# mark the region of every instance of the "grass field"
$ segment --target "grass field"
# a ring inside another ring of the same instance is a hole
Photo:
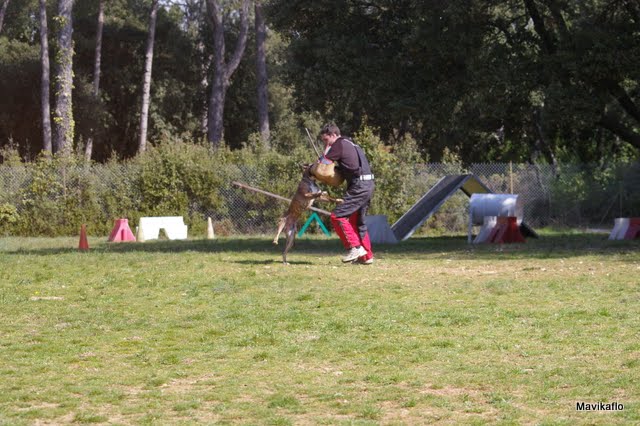
[[[602,235],[548,233],[523,245],[468,247],[464,238],[414,238],[400,245],[379,247],[375,266],[341,265],[337,239],[301,238],[290,255],[291,266],[279,264],[279,251],[265,238],[149,242],[141,244],[106,244],[103,239],[90,239],[91,252],[78,253],[76,239],[0,239],[0,425],[86,423],[125,424],[435,424],[640,424],[640,241],[610,242]],[[624,404],[622,411],[576,411],[578,402]]]

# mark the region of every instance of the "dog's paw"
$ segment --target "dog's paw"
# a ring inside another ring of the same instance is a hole
[[[343,203],[344,201],[344,199],[338,198],[334,201],[338,204]]]
[[[274,245],[278,245],[278,240],[273,240],[272,243]]]

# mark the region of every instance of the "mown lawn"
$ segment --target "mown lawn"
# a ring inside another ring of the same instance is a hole
[[[523,245],[468,247],[464,238],[414,238],[396,246],[378,247],[375,266],[341,265],[337,239],[302,238],[290,255],[291,266],[283,266],[269,237],[107,245],[103,239],[90,239],[91,252],[78,253],[76,239],[0,239],[0,425],[86,423],[133,424],[435,424],[640,424],[640,241],[609,243],[603,235],[548,233]],[[625,410],[613,412],[577,412],[576,403],[619,402]]]

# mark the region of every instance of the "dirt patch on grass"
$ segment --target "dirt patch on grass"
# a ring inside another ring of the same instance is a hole
[[[124,416],[116,412],[112,406],[91,407],[83,406],[61,416],[50,419],[35,419],[32,425],[39,426],[51,425],[72,424],[97,423],[104,424],[136,424],[139,416],[132,417],[130,416]],[[58,404],[50,404],[54,408],[58,408]]]
[[[459,388],[450,386],[446,386],[442,387],[432,384],[427,384],[424,388],[420,390],[420,394],[425,394],[448,397],[453,396],[458,396],[467,395],[471,397],[481,396],[483,391],[474,389],[466,388]]]
[[[607,276],[612,273],[611,263],[593,262],[577,259],[542,259],[534,261],[524,259],[517,262],[503,262],[498,265],[491,263],[460,262],[450,259],[441,264],[433,266],[429,270],[432,276],[445,275],[472,278],[490,278],[497,276],[504,278],[512,277],[537,279],[541,277],[570,277],[578,275],[595,276]],[[632,270],[636,266],[623,263],[616,265],[616,269]]]
[[[381,414],[379,419],[382,424],[386,424],[396,422],[401,422],[408,425],[419,424],[423,424],[440,420],[447,416],[447,411],[443,409],[437,409],[430,407],[402,407],[395,401],[385,401],[380,404]]]
[[[294,365],[293,370],[298,371],[317,373],[325,375],[340,376],[349,372],[358,370],[358,368],[347,360],[343,360],[338,363],[320,362],[308,363],[310,362],[305,363],[299,362]]]
[[[52,419],[36,419],[33,424],[35,426],[56,425],[65,424],[72,424],[75,417],[75,413],[68,413],[66,415]]]
[[[39,403],[33,403],[31,404],[27,407],[23,407],[16,409],[19,411],[27,411],[45,409],[54,409],[59,407],[59,404],[55,403],[41,402]]]
[[[429,384],[418,391],[422,395],[428,395],[444,399],[447,403],[448,407],[447,412],[455,411],[459,415],[470,418],[477,418],[486,421],[494,421],[499,411],[488,402],[486,390],[470,388],[450,386],[441,386]]]
[[[64,297],[52,296],[33,296],[28,300],[33,301],[60,301],[64,300]]]
[[[213,386],[212,383],[216,377],[214,374],[208,374],[198,377],[189,377],[177,379],[174,379],[160,386],[160,389],[164,392],[175,393],[179,393],[179,394],[192,392],[196,388],[200,388],[208,386]]]

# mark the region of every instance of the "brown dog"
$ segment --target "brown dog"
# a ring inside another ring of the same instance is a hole
[[[331,197],[317,186],[308,166],[303,166],[303,175],[296,192],[286,212],[280,219],[278,225],[277,233],[272,243],[277,245],[279,236],[284,228],[286,235],[286,243],[283,252],[283,263],[288,265],[287,258],[287,254],[293,245],[297,230],[297,223],[302,213],[311,207],[315,200],[328,201],[339,203],[343,201],[342,199],[336,199]]]

